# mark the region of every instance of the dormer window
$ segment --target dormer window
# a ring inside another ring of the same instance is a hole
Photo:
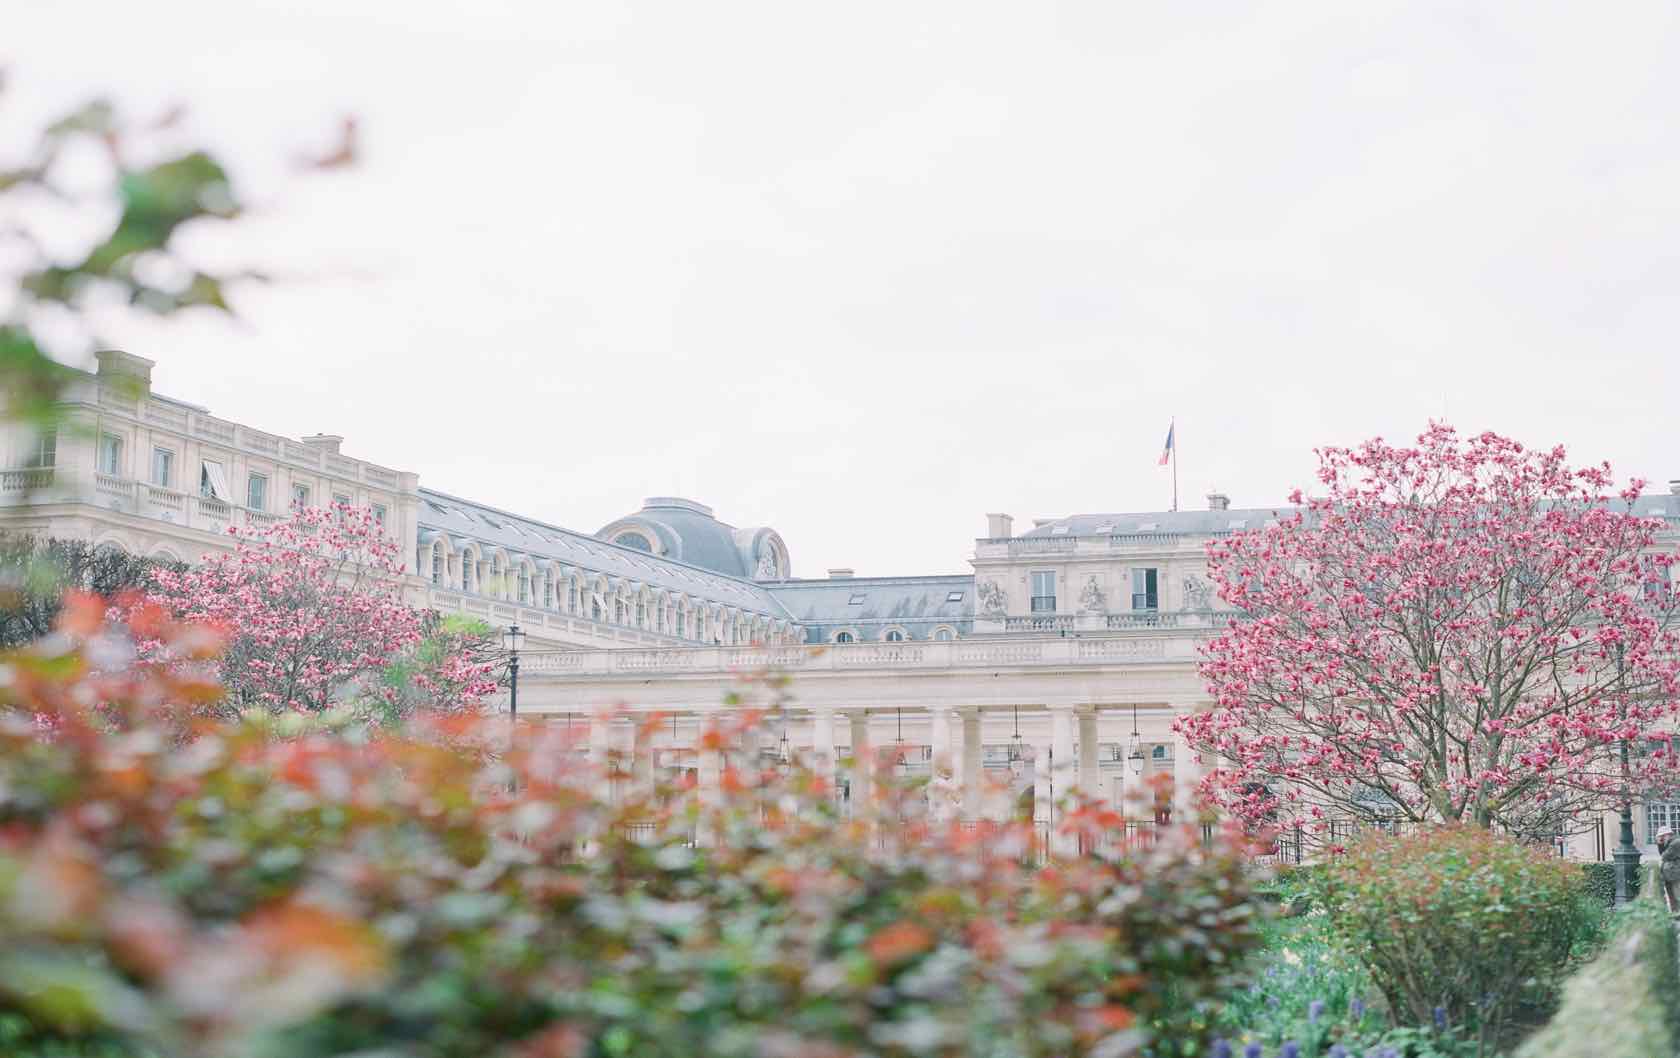
[[[643,533],[635,531],[629,531],[618,534],[612,541],[619,545],[652,554],[653,548],[651,542]]]
[[[866,593],[853,593],[848,600],[848,605],[860,605],[864,603],[866,599]]]

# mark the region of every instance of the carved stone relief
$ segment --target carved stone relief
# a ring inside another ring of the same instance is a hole
[[[977,596],[982,608],[983,613],[989,616],[1004,616],[1008,608],[1003,590],[995,581],[986,581],[980,583],[977,588]]]
[[[1192,574],[1186,576],[1183,581],[1184,610],[1207,610],[1212,608],[1212,585],[1205,578]]]
[[[1087,581],[1080,594],[1080,603],[1083,610],[1092,613],[1099,613],[1106,612],[1106,596],[1096,576],[1092,574]]]

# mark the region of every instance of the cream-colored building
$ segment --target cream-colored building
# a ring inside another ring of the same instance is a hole
[[[771,527],[736,528],[693,500],[662,497],[594,532],[579,532],[425,488],[417,475],[346,456],[339,436],[291,438],[217,418],[204,408],[150,391],[150,360],[109,351],[69,388],[67,419],[53,437],[9,428],[0,478],[0,525],[9,531],[85,539],[135,553],[192,561],[227,545],[227,527],[274,522],[295,504],[341,502],[369,506],[408,560],[405,590],[416,605],[526,630],[519,694],[519,715],[588,726],[594,750],[629,749],[634,727],[595,718],[604,705],[671,715],[643,752],[664,767],[697,769],[702,785],[717,777],[696,747],[699,730],[745,678],[769,669],[792,673],[791,698],[774,718],[764,751],[806,753],[833,769],[850,804],[868,798],[868,785],[841,764],[862,746],[897,746],[909,770],[944,762],[933,785],[939,810],[973,816],[1002,813],[1031,787],[1037,816],[1048,822],[1056,799],[1074,786],[1111,800],[1123,797],[1151,775],[1172,775],[1182,803],[1201,767],[1171,731],[1172,718],[1206,701],[1196,668],[1199,646],[1223,621],[1203,566],[1207,542],[1276,519],[1279,509],[1234,509],[1216,493],[1202,510],[1077,516],[1040,521],[1019,534],[1008,514],[990,514],[963,575],[867,577],[836,569],[819,578],[796,578],[789,545]],[[1680,818],[1680,805],[1641,806],[1641,838]],[[1680,494],[1641,501],[1680,527]],[[1576,840],[1577,854],[1596,856],[1599,838],[1592,832]]]

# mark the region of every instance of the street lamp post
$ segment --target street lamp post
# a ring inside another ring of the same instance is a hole
[[[1625,690],[1624,647],[1618,642],[1617,647],[1619,716],[1624,730],[1620,743],[1620,764],[1622,781],[1619,843],[1613,854],[1616,871],[1615,903],[1618,908],[1625,907],[1632,899],[1641,855],[1634,842],[1629,775],[1629,750],[1625,730],[1627,708]]]
[[[512,624],[503,632],[502,641],[509,658],[510,692],[510,720],[517,721],[517,701],[519,666],[519,653],[524,644],[525,632],[516,624]]]

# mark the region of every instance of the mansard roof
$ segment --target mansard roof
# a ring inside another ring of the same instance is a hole
[[[958,624],[972,619],[974,612],[974,576],[970,574],[887,577],[848,577],[814,580],[792,580],[771,585],[770,590],[797,622],[804,624],[844,624],[878,622],[924,622]],[[960,592],[960,599],[949,598]],[[850,600],[863,596],[856,604]]]
[[[765,587],[736,576],[727,575],[687,562],[661,557],[426,488],[420,488],[419,523],[421,529],[441,532],[458,544],[467,540],[495,546],[540,560],[553,560],[594,573],[600,573],[783,619],[787,616],[785,609]]]

